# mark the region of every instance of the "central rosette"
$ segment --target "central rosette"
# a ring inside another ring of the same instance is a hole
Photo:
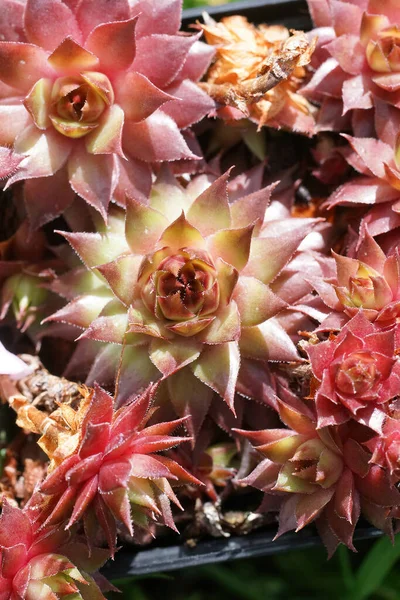
[[[375,71],[381,73],[400,72],[400,30],[396,27],[392,27],[379,31],[377,35],[378,39],[369,41],[366,48],[366,56],[370,67]]]
[[[107,77],[101,73],[89,72],[72,77],[61,77],[54,82],[51,92],[51,107],[49,113],[49,117],[55,129],[67,137],[78,138],[85,136],[99,126],[99,120],[106,108],[113,102],[114,96],[111,84]]]
[[[375,293],[373,283],[370,277],[365,278],[361,277],[351,277],[349,283],[350,302],[348,303],[357,307],[374,308],[376,303],[375,298]]]
[[[377,368],[376,361],[369,353],[361,352],[355,352],[348,356],[343,362],[336,375],[336,385],[341,392],[351,395],[364,395],[371,391],[374,386],[380,378],[380,374]],[[376,392],[373,396],[375,398]]]
[[[167,247],[146,258],[138,279],[141,286],[141,297],[147,308],[159,319],[165,319],[176,323],[171,323],[170,328],[183,335],[193,335],[206,327],[210,322],[210,317],[217,309],[219,305],[219,287],[216,270],[212,260],[208,253],[199,249],[183,248],[175,252]],[[149,265],[153,265],[153,270],[149,270]],[[185,322],[192,322],[184,327]]]
[[[291,473],[292,477],[297,478],[312,485],[317,485],[323,488],[328,488],[338,480],[341,474],[343,465],[341,457],[331,450],[319,439],[315,438],[305,442],[298,447],[293,457],[288,462],[286,466],[287,471]]]

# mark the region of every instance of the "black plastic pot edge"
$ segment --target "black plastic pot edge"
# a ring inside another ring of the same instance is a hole
[[[187,29],[198,20],[202,21],[202,12],[206,12],[217,20],[222,18],[231,14],[240,14],[247,17],[250,22],[257,23],[266,22],[272,24],[279,24],[284,23],[288,28],[307,29],[311,29],[311,22],[308,11],[306,0],[246,0],[217,6],[206,6],[183,10],[182,21],[183,28]]]
[[[109,562],[103,570],[103,574],[109,579],[116,579],[139,575],[178,570],[184,568],[218,563],[233,560],[271,555],[291,551],[323,546],[318,534],[310,527],[297,533],[287,533],[277,540],[273,541],[275,532],[254,533],[247,536],[208,540],[200,542],[193,548],[183,545],[142,550],[135,553],[124,551],[117,554],[115,562]],[[355,529],[354,542],[382,537],[382,531],[366,526]]]
[[[251,557],[264,556],[290,551],[322,546],[322,542],[313,528],[307,528],[297,533],[288,533],[273,542],[275,531],[254,533],[244,536],[238,536],[227,539],[215,539],[199,542],[193,549],[181,544],[136,551],[122,550],[116,556],[115,561],[109,561],[101,572],[109,579],[117,579],[131,576],[176,570],[184,568]],[[231,14],[240,14],[247,17],[250,22],[259,23],[263,22],[283,24],[290,28],[306,30],[311,28],[311,21],[308,13],[306,0],[247,0],[219,6],[183,10],[182,25],[186,30],[198,20],[202,20],[201,15],[203,9],[217,20]],[[382,537],[382,532],[372,527],[362,526],[356,529],[354,536],[355,541]]]

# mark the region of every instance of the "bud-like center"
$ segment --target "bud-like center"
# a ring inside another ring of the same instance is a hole
[[[350,295],[353,305],[357,307],[374,308],[375,302],[375,297],[373,284],[371,278],[359,277],[350,277],[349,287]]]
[[[377,368],[375,359],[370,354],[361,352],[355,352],[346,358],[336,373],[336,384],[338,389],[342,392],[348,395],[363,395],[371,390],[379,378],[380,374]]]
[[[320,439],[316,438],[305,442],[298,447],[294,456],[290,459],[289,463],[291,466],[292,475],[313,484],[319,485],[320,487],[327,488],[334,484],[339,479],[343,466],[343,462],[341,457],[328,448]]]
[[[142,298],[148,308],[159,318],[163,318],[173,321],[183,321],[193,319],[197,317],[210,315],[217,309],[219,302],[219,289],[216,270],[211,259],[207,253],[191,249],[183,249],[178,252],[165,257],[150,275],[142,289]]]
[[[400,32],[396,27],[392,27],[378,32],[378,39],[369,41],[366,48],[366,55],[369,66],[375,71],[379,73],[383,73],[396,72],[400,71]]]
[[[68,137],[79,138],[88,134],[99,125],[99,120],[105,110],[113,101],[113,94],[111,84],[105,75],[98,73],[83,73],[73,77],[61,77],[55,81],[52,88],[50,118],[56,130]]]

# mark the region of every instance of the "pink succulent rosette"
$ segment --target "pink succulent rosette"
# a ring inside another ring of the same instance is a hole
[[[77,541],[68,543],[69,534],[59,527],[50,527],[41,530],[30,518],[29,505],[23,510],[11,505],[7,500],[3,500],[3,507],[0,519],[0,556],[1,560],[0,579],[0,600],[7,600],[43,600],[55,600],[61,598],[73,598],[77,600],[106,600],[94,580],[85,570],[92,572],[103,564],[108,556],[107,551],[95,550],[89,559],[85,545]]]
[[[323,117],[331,115],[331,124],[334,128],[345,129],[343,120],[338,117],[350,113],[353,131],[360,136],[366,136],[383,127],[382,103],[387,103],[396,108],[400,106],[398,92],[400,88],[400,35],[397,25],[400,19],[400,9],[396,2],[389,0],[382,2],[375,0],[363,0],[359,2],[344,0],[308,0],[309,8],[315,24],[318,28],[315,33],[321,33],[320,65],[313,77],[302,92],[309,98],[322,102]]]
[[[385,416],[385,405],[398,394],[400,379],[400,362],[395,354],[396,332],[395,326],[383,329],[368,320],[363,311],[359,311],[343,328],[335,338],[313,345],[308,344],[306,349],[310,360],[312,371],[318,383],[315,395],[315,403],[318,419],[318,428],[343,423],[353,418],[380,432]]]
[[[304,239],[320,220],[287,218],[267,220],[266,212],[272,188],[265,188],[229,204],[227,194],[227,173],[208,187],[202,179],[197,179],[185,189],[164,174],[153,187],[149,207],[127,198],[127,212],[111,211],[108,228],[96,233],[67,233],[63,234],[86,265],[62,276],[52,285],[52,289],[72,301],[48,320],[82,327],[81,344],[73,360],[74,365],[90,364],[89,385],[94,381],[112,386],[118,370],[118,396],[120,402],[150,383],[162,378],[164,403],[169,399],[179,416],[191,415],[188,426],[192,435],[198,430],[209,408],[214,392],[220,395],[233,411],[235,392],[246,384],[249,361],[300,361],[295,345],[282,325],[273,317],[287,307],[287,303],[271,290],[270,285],[289,262]],[[98,342],[108,342],[100,350]]]
[[[198,41],[199,36],[180,33],[181,0],[94,1],[30,0],[23,2],[5,0],[5,17],[0,28],[0,115],[1,175],[11,175],[6,186],[25,180],[24,194],[27,212],[33,226],[37,227],[63,212],[72,203],[75,192],[106,218],[109,201],[124,202],[125,191],[144,201],[150,192],[152,163],[198,158],[189,148],[181,131],[198,121],[212,109],[214,102],[195,84],[207,67],[213,51]]]
[[[371,430],[352,421],[340,426],[318,428],[313,412],[301,401],[292,399],[291,403],[279,402],[279,416],[288,429],[269,429],[262,431],[236,431],[251,441],[263,458],[254,471],[239,483],[253,486],[266,493],[259,511],[279,513],[279,525],[278,536],[290,530],[299,530],[314,521],[330,555],[334,552],[338,544],[342,543],[354,550],[352,541],[354,530],[361,513],[374,525],[393,535],[392,517],[400,505],[400,493],[390,480],[387,470],[379,466],[370,464],[371,454],[363,443],[374,435]]]
[[[89,545],[97,537],[99,527],[104,531],[110,550],[114,554],[116,547],[117,521],[123,523],[132,536],[134,525],[147,529],[149,521],[164,523],[176,531],[170,507],[170,500],[181,508],[169,482],[202,484],[174,461],[154,453],[174,447],[190,438],[170,435],[185,419],[145,427],[153,412],[151,408],[155,389],[152,385],[139,397],[133,397],[121,410],[115,411],[112,397],[96,385],[91,402],[82,424],[79,447],[50,473],[40,487],[41,492],[50,497],[46,507],[47,517],[43,526],[47,528],[69,518],[67,529],[83,518]]]
[[[322,321],[321,329],[340,329],[344,322],[358,313],[361,308],[365,317],[372,322],[376,321],[381,326],[388,326],[395,323],[400,314],[400,263],[399,246],[397,245],[386,255],[366,228],[364,236],[357,250],[354,258],[333,253],[337,276],[326,279],[312,277],[314,287],[325,304],[332,312]]]
[[[345,155],[347,162],[361,175],[343,184],[334,191],[326,203],[327,207],[344,206],[364,207],[368,210],[361,220],[360,235],[364,235],[365,225],[373,237],[393,231],[400,226],[400,172],[399,168],[400,152],[399,142],[397,138],[398,128],[400,124],[400,111],[386,104],[382,112],[382,129],[378,130],[379,139],[368,137],[354,137],[342,134],[351,145]]]
[[[365,444],[372,453],[371,462],[380,466],[388,470],[391,480],[394,485],[398,483],[400,479],[400,427],[399,414],[396,399],[390,409],[390,414],[386,418],[382,430],[382,434],[374,437]]]

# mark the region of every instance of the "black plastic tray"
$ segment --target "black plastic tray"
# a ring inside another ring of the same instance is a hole
[[[183,545],[179,545],[143,550],[134,553],[127,550],[122,550],[117,554],[114,562],[109,562],[103,570],[103,574],[109,579],[117,579],[136,575],[170,571],[188,567],[192,567],[252,557],[272,555],[293,550],[300,550],[323,545],[315,530],[310,527],[296,533],[287,533],[277,540],[273,541],[276,531],[271,531],[260,533],[253,533],[246,536],[238,536],[225,539],[216,539],[200,542],[193,548]],[[382,537],[382,532],[369,526],[357,527],[354,537],[355,542]]]
[[[303,29],[310,29],[312,25],[307,6],[306,0],[243,0],[238,2],[230,3],[219,6],[206,6],[183,10],[182,26],[187,29],[194,22],[201,19],[202,12],[206,12],[218,20],[231,14],[241,14],[247,17],[249,21],[257,24],[262,22],[266,22],[270,24],[285,24],[288,28]]]
[[[102,571],[108,579],[116,579],[136,575],[168,571],[243,558],[270,555],[293,550],[299,550],[315,546],[321,546],[322,542],[314,529],[310,527],[297,533],[289,533],[273,542],[276,528],[264,532],[252,533],[247,536],[208,540],[199,542],[193,549],[181,543],[172,546],[132,551],[125,549],[120,551],[116,556],[115,561],[109,561]],[[187,29],[200,18],[204,9],[217,20],[231,14],[243,14],[252,23],[281,23],[290,28],[306,30],[311,28],[311,22],[307,7],[306,0],[247,0],[220,6],[190,9],[183,11],[182,28]],[[382,532],[372,527],[364,525],[357,528],[353,539],[358,541],[380,537]]]

